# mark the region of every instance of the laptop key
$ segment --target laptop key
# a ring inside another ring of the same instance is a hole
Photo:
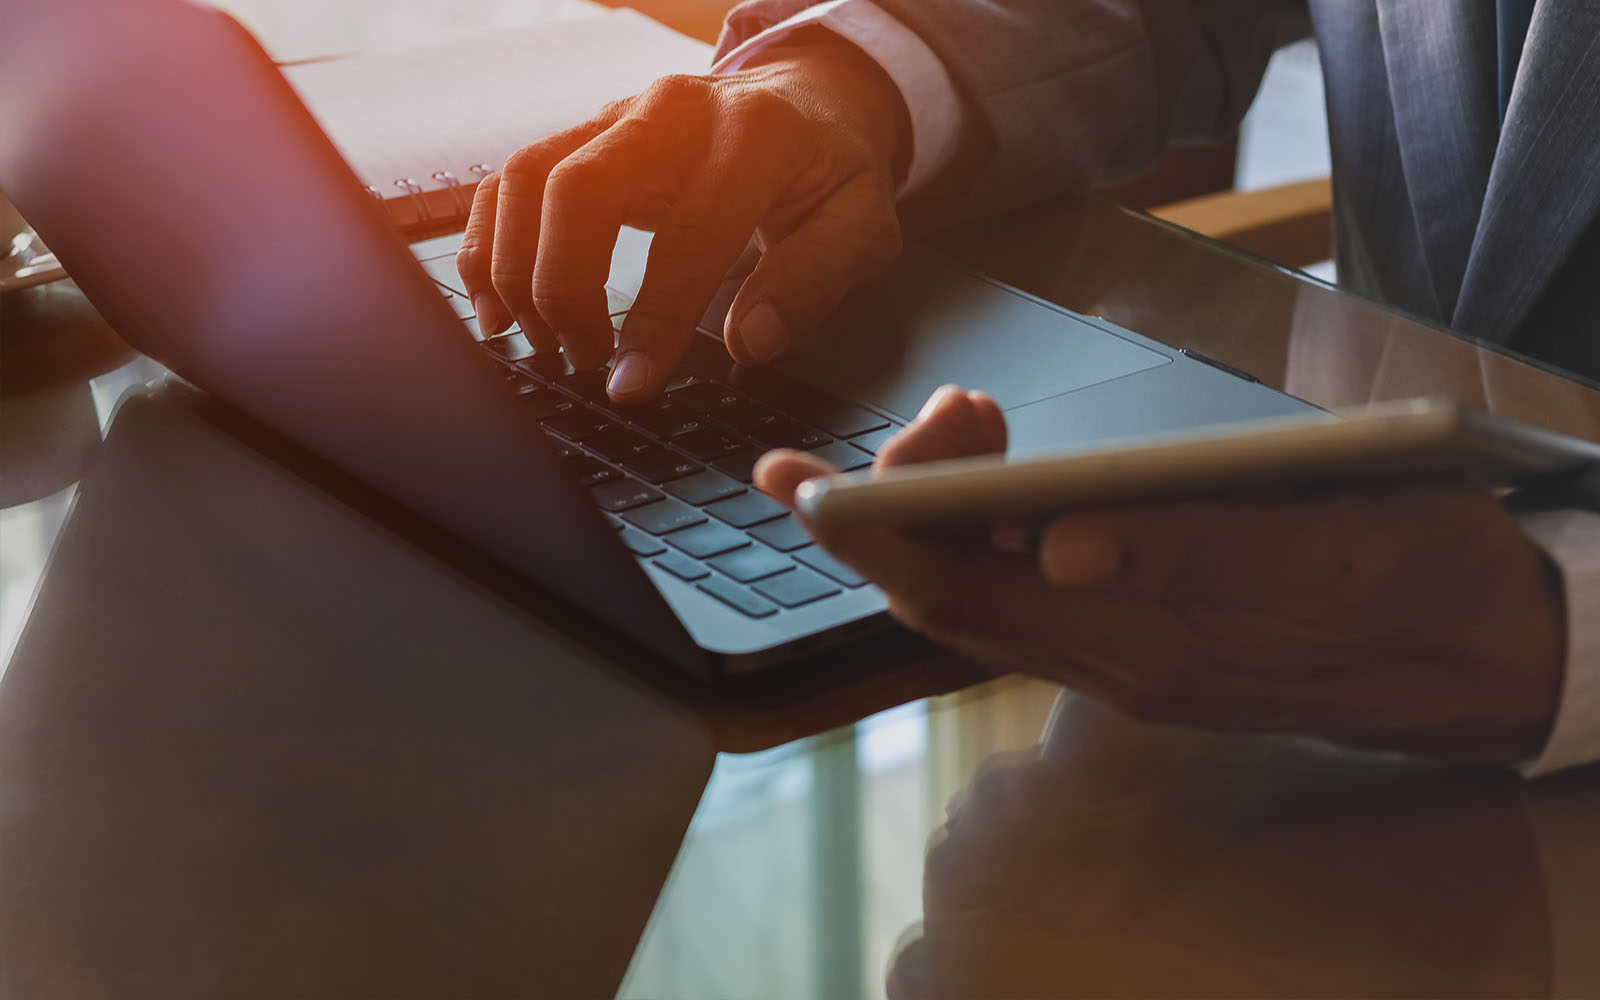
[[[715,419],[739,433],[755,437],[769,426],[788,419],[772,409],[750,401],[746,401],[715,411]]]
[[[843,473],[870,466],[873,460],[873,455],[844,441],[835,441],[810,450],[811,454],[828,462]]]
[[[747,449],[716,460],[712,463],[714,468],[739,481],[748,484],[753,481],[753,466],[764,452],[756,449]]]
[[[698,584],[699,589],[731,607],[751,617],[762,618],[777,613],[777,607],[762,597],[751,593],[743,587],[720,578],[712,576]]]
[[[547,352],[528,356],[520,361],[518,367],[539,379],[549,383],[574,371],[566,360],[565,355],[559,352]]]
[[[519,398],[528,409],[532,419],[541,421],[573,409],[577,405],[573,401],[552,389],[538,387],[521,394]]]
[[[630,478],[625,477],[591,487],[589,491],[594,502],[604,510],[614,513],[618,513],[662,500],[664,495],[659,491]]]
[[[732,359],[720,337],[713,337],[697,332],[690,337],[682,365],[686,368],[705,376],[715,379],[724,377],[734,366]]]
[[[460,295],[465,296],[465,287],[455,263],[454,254],[447,254],[420,261],[424,270],[440,285]]]
[[[441,285],[446,300],[458,318],[463,320],[475,317],[474,310],[470,301],[463,296],[457,294]]]
[[[745,401],[744,395],[718,383],[707,381],[701,381],[670,393],[672,402],[698,413],[711,413]]]
[[[664,539],[672,546],[695,558],[703,559],[752,544],[744,534],[715,521],[710,521],[667,535]]]
[[[663,388],[663,393],[668,394],[691,385],[707,381],[705,377],[685,368],[680,367],[672,376]]]
[[[889,426],[888,420],[843,399],[795,381],[791,387],[771,394],[760,394],[759,398],[795,418],[818,428],[835,437],[848,437]]]
[[[626,313],[630,310],[634,300],[632,296],[621,290],[615,289],[608,285],[605,289],[608,305],[608,314],[613,317]]]
[[[764,405],[754,402],[746,402],[716,411],[712,417],[769,448],[786,447],[805,449],[818,446],[829,441],[828,436]]]
[[[706,522],[706,516],[694,508],[673,499],[666,499],[661,502],[651,504],[621,513],[622,519],[654,535],[662,535]]]
[[[680,436],[674,440],[674,444],[701,460],[708,461],[739,452],[749,447],[745,441],[730,435],[717,428],[704,427],[696,431]]]
[[[618,462],[656,451],[659,446],[636,432],[617,425],[614,425],[585,439],[584,445],[609,460]]]
[[[552,382],[559,388],[589,402],[607,402],[606,383],[610,373],[608,368],[575,370],[567,374],[552,378]]]
[[[667,551],[667,547],[658,540],[647,534],[631,527],[623,526],[619,536],[624,545],[637,556],[646,557],[657,555]]]
[[[750,434],[757,442],[770,448],[781,448],[810,449],[825,444],[830,440],[828,436],[787,417],[781,417],[778,421],[770,423]]]
[[[704,468],[701,464],[674,452],[666,450],[658,450],[647,454],[627,459],[622,462],[625,467],[647,481],[656,484],[663,483],[699,472]]]
[[[713,503],[703,508],[706,512],[736,528],[744,528],[779,517],[787,513],[787,508],[777,501],[759,491],[751,490],[741,495]]]
[[[796,607],[840,593],[840,587],[832,581],[805,569],[798,568],[756,583],[752,586],[758,593],[788,608]]]
[[[507,333],[496,337],[483,340],[482,345],[492,353],[506,361],[517,362],[533,356],[534,350],[520,333]]]
[[[586,487],[593,486],[621,478],[621,473],[599,461],[584,454],[569,461],[568,467],[581,485]]]
[[[803,564],[852,589],[866,585],[867,581],[849,567],[818,546],[811,546],[792,553],[793,558]]]
[[[555,450],[558,457],[568,461],[585,456],[587,454],[576,446],[568,443],[558,436],[550,432],[545,432],[545,438]]]
[[[746,492],[745,487],[737,481],[718,472],[704,469],[694,475],[667,483],[663,488],[669,493],[684,501],[698,506]]]
[[[801,548],[812,543],[812,539],[798,520],[791,515],[755,526],[749,529],[749,535],[781,551],[790,551]]]
[[[903,428],[892,424],[886,427],[850,437],[851,445],[861,448],[875,455],[888,440]]]
[[[604,415],[589,411],[581,407],[575,407],[543,420],[544,427],[553,431],[572,441],[580,442],[603,431],[618,426]]]
[[[668,402],[656,407],[651,407],[625,413],[625,418],[634,425],[660,438],[670,439],[699,430],[706,425],[700,415],[692,410]]]
[[[653,561],[655,565],[684,581],[690,582],[708,577],[711,572],[701,563],[690,559],[676,552],[668,552]]]
[[[711,567],[740,582],[747,583],[790,570],[795,566],[789,558],[764,547],[751,545],[712,558],[707,561]]]

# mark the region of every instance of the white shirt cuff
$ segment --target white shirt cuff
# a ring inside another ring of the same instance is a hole
[[[1600,759],[1600,515],[1586,511],[1566,510],[1534,513],[1518,518],[1524,530],[1555,562],[1563,579],[1566,609],[1566,650],[1563,686],[1554,726],[1541,755],[1519,768],[1525,776],[1533,777]]]
[[[907,175],[898,192],[900,198],[914,192],[954,157],[962,127],[963,106],[945,66],[921,38],[870,0],[825,0],[748,39],[724,55],[712,68],[714,74],[732,73],[742,68],[752,57],[803,26],[822,26],[859,48],[882,68],[898,89],[910,115],[912,130],[912,155]]]

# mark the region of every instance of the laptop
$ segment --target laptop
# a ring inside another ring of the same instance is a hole
[[[623,413],[607,404],[600,372],[574,372],[560,355],[534,355],[517,334],[480,342],[454,275],[451,244],[406,248],[258,45],[230,18],[184,0],[54,0],[10,10],[0,46],[0,182],[114,328],[133,345],[212,395],[509,568],[681,666],[702,674],[754,670],[887,626],[883,595],[812,544],[789,514],[749,485],[749,465],[768,446],[808,447],[842,467],[864,465],[936,387],[950,381],[990,392],[1007,412],[1015,453],[1062,450],[1117,436],[1306,411],[1307,404],[1099,319],[1067,311],[914,248],[775,364],[752,370],[734,365],[720,343],[723,316],[741,277],[736,269],[710,307],[685,364],[660,404]],[[613,272],[614,309],[624,318],[632,254]]]

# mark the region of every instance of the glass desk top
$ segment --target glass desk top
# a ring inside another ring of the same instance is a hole
[[[1463,770],[1288,738],[1222,736],[1136,724],[1043,681],[911,660],[784,682],[752,702],[680,697],[720,753],[707,783],[679,804],[690,825],[647,832],[677,856],[665,883],[646,877],[631,891],[649,903],[649,923],[619,929],[633,946],[620,991],[625,997],[1201,994],[1549,995],[1600,989],[1588,939],[1600,925],[1595,780],[1587,770],[1527,785],[1508,773]],[[954,235],[946,248],[1032,292],[1229,364],[1323,406],[1440,392],[1565,432],[1600,439],[1596,393],[1588,387],[1092,198]],[[112,401],[158,369],[124,349],[66,285],[23,292],[4,301],[7,508],[1,515],[0,633],[9,651]],[[407,908],[408,886],[397,876],[393,898],[368,901],[391,946],[427,956],[444,932]],[[0,796],[48,812],[52,790],[30,766],[31,734],[12,712]],[[479,950],[437,953],[423,966],[444,977],[460,958],[522,970],[530,994],[551,985],[477,938]],[[7,688],[55,707],[97,684],[96,665],[74,676]],[[48,879],[51,852],[29,850],[29,810],[13,808],[9,850]],[[637,786],[624,767],[592,794],[620,807],[661,790]],[[578,854],[524,857],[518,877],[568,863],[610,872],[614,862]],[[50,921],[18,922],[0,919],[0,934],[38,949]],[[455,814],[452,829],[468,838],[503,819],[489,808]],[[45,711],[56,744],[94,746],[105,733],[73,730]],[[72,813],[90,824],[114,822],[81,799]],[[255,977],[278,967],[242,958]],[[293,926],[256,931],[299,940]],[[561,762],[540,765],[559,782]],[[356,958],[320,955],[335,967]]]
[[[1600,994],[1600,793],[1591,769],[1536,782],[1280,737],[1224,736],[1135,724],[1040,679],[988,676],[931,655],[852,663],[731,700],[688,692],[642,699],[700,727],[704,748],[687,752],[682,784],[649,781],[625,733],[595,723],[585,742],[618,752],[575,796],[615,817],[680,816],[633,837],[672,869],[583,848],[585,829],[573,826],[571,853],[520,849],[573,819],[529,800],[578,773],[564,754],[535,753],[499,709],[518,689],[516,676],[465,662],[453,687],[389,685],[386,696],[306,713],[254,712],[291,689],[324,692],[317,676],[239,674],[231,720],[201,719],[229,660],[172,666],[184,682],[154,689],[120,678],[116,659],[0,687],[0,993],[97,995],[520,996],[558,992],[590,963],[626,997],[1496,995]],[[943,238],[941,247],[1034,294],[1212,358],[1324,407],[1440,393],[1546,427],[1600,441],[1600,396],[1585,381],[1563,377],[1095,199],[1075,199]],[[119,343],[68,284],[0,299],[0,665],[7,663],[114,401],[160,370]],[[570,4],[357,3],[338,19],[296,12],[294,4],[234,3],[281,59],[305,58],[453,30],[560,15]],[[548,955],[528,933],[554,906],[578,915],[597,898],[616,899],[620,963],[582,947]],[[567,896],[539,896],[553,875],[577,873]],[[205,734],[197,745],[173,736],[179,722]],[[283,755],[304,759],[286,788]]]

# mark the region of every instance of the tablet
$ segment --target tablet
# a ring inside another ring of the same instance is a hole
[[[1418,399],[1337,411],[1219,425],[1176,434],[1115,440],[1087,450],[1008,461],[1002,456],[984,456],[822,478],[802,483],[796,495],[805,516],[827,525],[870,523],[909,527],[1036,518],[1074,509],[1289,486],[1310,486],[1447,475],[1466,476],[1490,486],[1516,486],[1600,468],[1600,445],[1481,412],[1447,399]]]

